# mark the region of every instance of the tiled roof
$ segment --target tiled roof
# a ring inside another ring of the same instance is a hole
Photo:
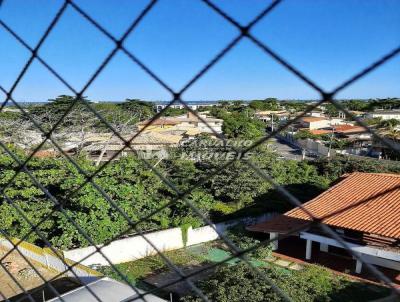
[[[153,125],[177,125],[184,122],[198,122],[202,123],[203,121],[210,122],[222,123],[223,121],[224,120],[201,115],[202,120],[200,119],[195,115],[191,114],[192,115],[186,115],[174,117],[160,117],[155,120],[150,124]],[[144,126],[145,125],[149,124],[151,120],[144,120],[146,121],[139,122],[138,125]]]
[[[173,125],[180,124],[178,123],[180,122],[173,118],[168,118],[163,117],[156,119],[152,122],[151,121],[152,120],[146,120],[138,123],[138,125],[146,125],[150,123],[151,122],[151,125]]]
[[[367,173],[356,172],[347,176],[341,181],[320,195],[303,205],[303,207],[315,217],[319,219],[325,224],[335,227],[353,230],[399,239],[400,237],[400,175],[391,174]],[[268,222],[250,227],[249,230],[264,232],[273,232],[286,233],[301,226],[311,220],[309,216],[302,209],[298,207]]]
[[[250,231],[259,232],[266,232],[264,233],[274,232],[284,234],[295,232],[300,229],[303,230],[307,225],[312,222],[302,219],[298,219],[291,217],[283,215],[279,215],[279,216],[267,221],[247,227],[246,229]]]
[[[316,129],[312,129],[314,130],[309,130],[310,133],[316,135],[331,134],[332,132],[332,130]]]
[[[334,126],[333,127],[335,132],[344,133],[365,132],[367,132],[367,131],[364,127],[360,126],[348,125],[336,125]]]
[[[400,175],[373,173],[364,173],[356,172],[349,175],[343,180],[312,200],[302,206],[314,216],[322,220],[325,224],[341,228],[345,228],[378,235],[395,238],[400,238]],[[284,214],[287,216],[302,219],[310,220],[307,214],[300,208],[296,208]]]
[[[60,155],[60,152],[53,150],[38,150],[33,156],[37,158],[51,158],[56,157]]]
[[[327,120],[327,119],[323,117],[319,117],[307,116],[309,117],[305,117],[301,118],[301,121],[306,122],[313,122]]]
[[[143,132],[132,140],[131,145],[135,150],[135,146],[149,146],[154,145],[175,146],[182,140],[182,135],[162,134],[154,132]],[[106,146],[106,150],[111,151],[117,151],[123,148],[124,146],[123,142],[116,138],[108,142]],[[104,149],[105,142],[100,143],[95,143],[88,146],[83,149],[86,151],[98,151]],[[128,140],[132,137],[127,137],[124,139]]]

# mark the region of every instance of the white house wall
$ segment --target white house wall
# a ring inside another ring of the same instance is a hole
[[[398,270],[400,270],[400,253],[393,252],[367,246],[364,246],[348,242],[346,242],[347,247],[356,253],[361,254],[364,261],[368,263],[374,264]],[[329,238],[324,236],[314,234],[306,232],[300,232],[300,238],[317,242],[331,246],[339,247],[340,248],[344,248],[342,244],[334,239]]]

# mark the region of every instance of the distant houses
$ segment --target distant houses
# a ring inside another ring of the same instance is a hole
[[[132,139],[132,140],[128,147],[124,148],[126,144],[118,138],[114,138],[106,141],[93,143],[85,147],[83,150],[87,155],[88,159],[97,162],[108,161],[112,159],[117,159],[124,156],[135,154],[147,159],[154,158],[162,159],[167,157],[167,150],[170,148],[176,148],[182,139],[182,135],[177,135],[154,133],[134,133],[129,137],[124,137],[126,141],[130,140],[133,136],[138,135]]]
[[[267,111],[259,111],[255,113],[255,117],[260,120],[266,123],[270,122],[272,120],[278,121],[283,120],[285,120],[289,117],[290,113],[285,110],[271,110]]]
[[[88,133],[82,146],[81,150],[78,150],[77,138],[75,138],[73,134],[65,144],[64,152],[70,155],[74,155],[80,152],[86,154],[87,158],[97,163],[126,156],[132,154],[148,159],[153,158],[162,159],[168,157],[168,151],[172,148],[176,148],[185,140],[193,138],[198,135],[204,133],[214,136],[222,132],[223,120],[209,117],[203,114],[199,115],[200,118],[190,112],[184,115],[175,117],[161,117],[154,120],[147,120],[137,123],[137,132],[121,134],[126,142],[131,140],[129,146],[125,146],[125,142],[111,133]],[[38,157],[52,157],[56,156],[57,151],[45,150],[38,155]]]
[[[349,142],[357,142],[359,143],[364,141],[371,142],[372,136],[365,127],[354,125],[345,124],[341,125],[335,125],[322,129],[318,129],[310,130],[310,133],[316,135],[332,135],[337,138],[346,140]]]
[[[186,102],[187,107],[188,107],[193,110],[196,111],[201,108],[213,107],[214,106],[219,106],[219,103],[216,101],[212,101],[208,102]],[[154,108],[155,106],[156,111],[159,112],[165,108],[167,107],[177,109],[184,109],[186,108],[183,104],[179,103],[177,104],[175,103],[169,106],[168,105],[168,103],[164,102],[162,103],[155,103]]]
[[[199,133],[218,134],[222,133],[223,120],[209,117],[203,114],[199,114],[199,117],[195,115],[190,112],[186,114],[181,116],[173,117],[160,117],[153,121],[151,120],[147,120],[139,123],[138,126],[140,132],[144,127],[148,131],[158,131],[167,129],[171,131],[176,130],[195,130]]]

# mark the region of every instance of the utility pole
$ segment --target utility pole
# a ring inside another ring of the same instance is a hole
[[[331,147],[334,133],[334,129],[331,124],[332,129],[332,133],[331,134],[329,146],[328,151],[327,157],[330,158],[331,151]]]
[[[273,114],[271,114],[271,132],[275,131],[274,130],[274,127]]]

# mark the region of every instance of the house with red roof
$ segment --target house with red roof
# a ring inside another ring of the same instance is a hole
[[[344,175],[341,180],[329,189],[310,201],[303,204],[283,214],[263,223],[254,225],[248,228],[251,231],[269,233],[271,238],[277,239],[273,244],[274,250],[278,249],[280,238],[291,236],[299,237],[306,242],[304,254],[306,260],[311,260],[315,243],[319,246],[319,250],[328,253],[332,250],[344,249],[343,243],[356,254],[361,256],[364,262],[400,271],[400,175],[392,174],[355,172],[348,175]],[[362,273],[362,262],[355,258],[355,273]],[[326,227],[330,228],[334,233],[326,232]]]

